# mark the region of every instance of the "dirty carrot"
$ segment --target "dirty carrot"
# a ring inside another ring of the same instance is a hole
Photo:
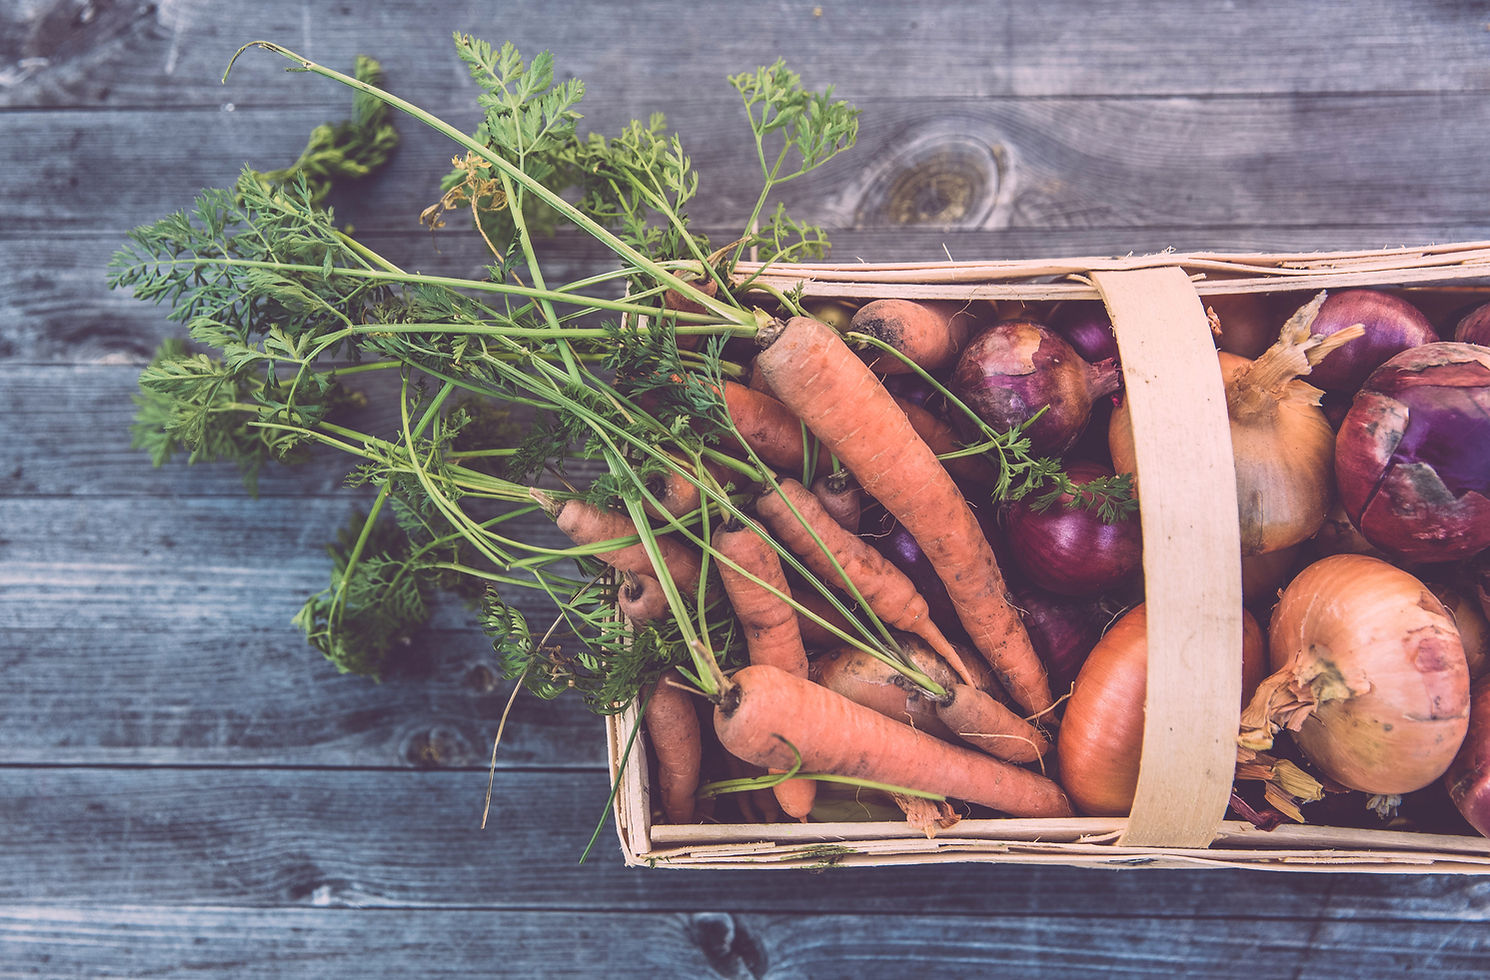
[[[726,750],[747,761],[772,768],[786,769],[795,764],[799,753],[804,772],[831,774],[947,796],[1019,817],[1056,817],[1073,815],[1065,793],[1051,779],[966,747],[949,744],[853,702],[817,684],[767,665],[750,665],[733,674],[714,711],[714,728]]]
[[[1027,763],[1041,759],[1050,746],[1049,736],[987,693],[964,684],[953,684],[948,689],[949,699],[935,703],[936,715],[958,738],[992,755],[1010,762]]]
[[[907,575],[861,538],[843,528],[828,515],[816,497],[796,480],[782,479],[775,491],[766,491],[757,498],[756,511],[775,537],[824,582],[851,585],[867,606],[886,625],[921,637],[952,665],[962,679],[974,684],[974,676],[931,618],[928,605]]]
[[[847,471],[839,470],[816,478],[810,488],[825,510],[840,526],[853,533],[858,533],[862,514],[862,501],[859,488]]]
[[[694,822],[702,756],[702,737],[693,697],[681,685],[681,677],[675,669],[661,676],[646,704],[644,718],[647,734],[657,761],[658,793],[667,822],[677,824]]]
[[[805,432],[800,420],[778,400],[770,395],[738,383],[726,380],[721,393],[730,418],[743,441],[766,463],[783,472],[799,474],[803,472],[809,434]],[[821,465],[826,466],[827,460],[823,456]]]
[[[711,536],[711,546],[718,559],[719,572],[731,607],[742,628],[751,664],[769,664],[802,678],[808,676],[808,661],[785,573],[774,547],[758,530],[737,521],[729,521]],[[789,779],[774,786],[776,797],[784,812],[798,820],[805,820],[811,811],[816,791],[815,782],[803,779]]]
[[[617,604],[620,612],[630,621],[641,623],[653,622],[664,618],[669,612],[667,597],[660,583],[655,577],[628,569],[622,573],[622,580],[617,593]]]
[[[906,299],[890,298],[871,301],[859,309],[849,321],[848,332],[874,337],[900,352],[906,360],[928,370],[951,366],[965,344],[975,320],[963,302],[941,301],[914,301]],[[905,373],[911,370],[900,357],[881,353],[870,361],[870,368],[880,373]]]
[[[536,489],[531,494],[549,513],[558,528],[578,546],[601,545],[614,542],[616,546],[596,553],[598,558],[621,571],[628,570],[656,577],[658,573],[642,544],[624,542],[639,535],[636,526],[626,514],[594,505],[578,498],[571,498],[561,503]],[[686,545],[664,535],[658,535],[657,546],[672,580],[685,587],[698,582],[702,573],[701,557]]]
[[[1047,676],[1018,614],[1007,601],[1005,581],[982,528],[952,479],[877,378],[835,331],[807,317],[795,317],[766,327],[758,336],[757,369],[766,372],[770,386],[860,483],[915,538],[945,586],[969,638],[999,674],[1000,681],[1021,706],[1035,714],[1053,706]]]

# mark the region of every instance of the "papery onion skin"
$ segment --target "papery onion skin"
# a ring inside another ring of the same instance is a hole
[[[1352,522],[1373,545],[1408,562],[1446,562],[1470,557],[1490,547],[1490,348],[1455,342],[1437,342],[1402,352],[1377,369],[1358,393],[1335,441],[1335,467],[1341,501]]]
[[[1053,316],[1050,326],[1067,341],[1082,359],[1093,364],[1109,359],[1120,364],[1119,352],[1110,316],[1101,302],[1074,302],[1065,305]]]
[[[1472,343],[1484,346],[1490,346],[1490,303],[1485,303],[1472,310],[1457,322],[1452,339],[1457,342]]]
[[[1381,795],[1405,794],[1425,787],[1443,775],[1463,741],[1469,717],[1469,673],[1460,637],[1445,607],[1417,577],[1382,560],[1363,555],[1337,555],[1318,560],[1293,579],[1280,598],[1268,629],[1270,662],[1275,674],[1265,681],[1257,697],[1261,698],[1277,677],[1319,699],[1311,711],[1290,715],[1295,744],[1322,774],[1348,788]],[[1355,690],[1346,694],[1341,681]]]
[[[1471,705],[1467,731],[1460,748],[1444,775],[1444,785],[1450,799],[1463,817],[1480,835],[1490,837],[1490,676],[1475,681],[1471,689]]]
[[[1349,392],[1357,390],[1372,371],[1399,352],[1439,340],[1429,319],[1413,304],[1390,293],[1367,289],[1351,289],[1334,293],[1327,297],[1311,327],[1314,335],[1329,335],[1360,322],[1365,328],[1364,335],[1348,342],[1315,367],[1310,375],[1310,382],[1323,390]]]
[[[1094,816],[1122,816],[1130,812],[1137,783],[1143,736],[1147,662],[1146,604],[1131,609],[1111,627],[1088,656],[1077,677],[1060,726],[1057,745],[1062,785],[1079,813]],[[1243,702],[1249,699],[1263,671],[1265,638],[1255,618],[1243,610]]]
[[[1081,358],[1066,340],[1041,323],[1028,319],[1012,319],[999,322],[977,333],[966,345],[953,370],[949,390],[991,428],[1002,433],[1027,422],[1032,456],[1058,455],[1070,448],[1088,424],[1094,400],[1119,388],[1120,374],[1111,362],[1093,366]]]
[[[1016,565],[1029,581],[1048,591],[1067,596],[1092,596],[1127,584],[1142,571],[1142,538],[1138,513],[1131,512],[1110,523],[1104,522],[1096,508],[1066,505],[1071,495],[1063,494],[1059,501],[1042,510],[1037,510],[1028,498],[1013,501],[1007,506],[1004,539]],[[1111,469],[1098,463],[1078,461],[1067,464],[1066,474],[1077,485],[1114,475]]]

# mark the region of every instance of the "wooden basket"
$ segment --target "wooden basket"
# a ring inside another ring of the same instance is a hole
[[[1135,800],[1128,818],[968,819],[930,839],[902,822],[665,825],[652,823],[647,758],[634,711],[607,720],[618,834],[627,864],[699,868],[774,867],[972,861],[1115,867],[1245,867],[1298,870],[1490,872],[1490,838],[1297,825],[1267,831],[1224,819],[1233,781],[1241,688],[1241,563],[1234,475],[1221,377],[1205,308],[1205,297],[1224,294],[1300,292],[1357,287],[1397,288],[1456,305],[1490,293],[1490,241],[1428,248],[1284,255],[1201,253],[989,263],[887,264],[773,266],[762,278],[785,290],[803,284],[806,297],[864,300],[883,297],[1012,301],[1103,300],[1114,324],[1136,442],[1148,617],[1148,678],[1143,753]]]

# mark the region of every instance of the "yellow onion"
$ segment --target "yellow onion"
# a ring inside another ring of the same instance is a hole
[[[1062,719],[1057,744],[1061,783],[1078,812],[1088,815],[1126,815],[1131,808],[1136,788],[1143,737],[1147,680],[1147,638],[1146,605],[1139,604],[1114,623],[1081,665]],[[1265,671],[1265,639],[1255,617],[1243,610],[1243,703],[1249,698]]]
[[[1291,730],[1296,745],[1321,774],[1350,789],[1381,795],[1398,795],[1420,789],[1442,776],[1464,740],[1469,718],[1471,680],[1460,636],[1445,607],[1417,577],[1378,558],[1346,553],[1323,558],[1308,566],[1284,589],[1268,629],[1272,673],[1260,686],[1242,715],[1241,745],[1266,750],[1279,729]]]
[[[1257,555],[1293,546],[1312,536],[1323,524],[1334,498],[1334,433],[1320,405],[1321,391],[1299,379],[1329,353],[1361,334],[1358,325],[1325,337],[1310,336],[1310,325],[1324,297],[1323,293],[1288,319],[1277,342],[1254,361],[1218,351],[1226,396],[1234,458],[1243,557]],[[1109,446],[1115,471],[1136,475],[1130,414],[1125,403],[1114,409],[1109,426]]]

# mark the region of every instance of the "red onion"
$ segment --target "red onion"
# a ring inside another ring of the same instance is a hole
[[[862,535],[882,554],[911,580],[927,603],[932,621],[945,630],[956,630],[960,622],[943,583],[915,538],[890,516],[882,514],[878,529]]]
[[[1102,303],[1093,301],[1083,301],[1064,304],[1052,317],[1050,327],[1063,337],[1083,360],[1093,364],[1109,359],[1120,364],[1118,349],[1110,317]]]
[[[1033,646],[1046,668],[1052,692],[1058,697],[1070,688],[1087,657],[1098,641],[1109,618],[1099,605],[1089,600],[1059,595],[1035,588],[1021,588],[1013,593],[1013,604],[1019,611]]]
[[[1462,343],[1438,341],[1397,354],[1373,374],[1357,396],[1337,435],[1335,461],[1340,499],[1352,522],[1373,545],[1409,561],[1436,562],[1468,558],[1490,546],[1490,349]]]
[[[1007,506],[1005,540],[1015,564],[1032,583],[1054,593],[1071,596],[1091,596],[1120,586],[1140,573],[1142,558],[1142,540],[1138,514],[1133,511],[1112,523],[1104,523],[1096,507],[1072,505],[1073,496],[1068,493],[1046,509],[1037,511],[1028,497],[1012,502]],[[1067,465],[1067,477],[1076,485],[1114,475],[1111,469],[1096,463],[1076,462]]]
[[[1117,389],[1121,378],[1114,364],[1106,361],[1094,366],[1081,358],[1066,340],[1039,322],[1024,318],[1002,321],[983,330],[967,344],[953,371],[949,389],[995,431],[1006,431],[1031,420],[1043,407],[1044,411],[1026,430],[1034,456],[1061,454],[1072,445],[1088,424],[1094,400]]]
[[[1483,346],[1490,346],[1490,303],[1485,303],[1475,308],[1458,321],[1453,334],[1453,341],[1477,344]]]
[[[1444,785],[1452,802],[1470,825],[1482,835],[1490,837],[1490,676],[1474,682],[1470,695],[1470,711],[1468,729],[1458,753],[1444,775]]]
[[[1327,336],[1357,323],[1364,325],[1365,333],[1340,347],[1314,367],[1309,382],[1327,391],[1355,391],[1372,371],[1394,355],[1404,350],[1436,341],[1438,337],[1427,317],[1414,305],[1389,293],[1366,289],[1354,289],[1335,293],[1327,297],[1311,325],[1311,333],[1316,336]]]

